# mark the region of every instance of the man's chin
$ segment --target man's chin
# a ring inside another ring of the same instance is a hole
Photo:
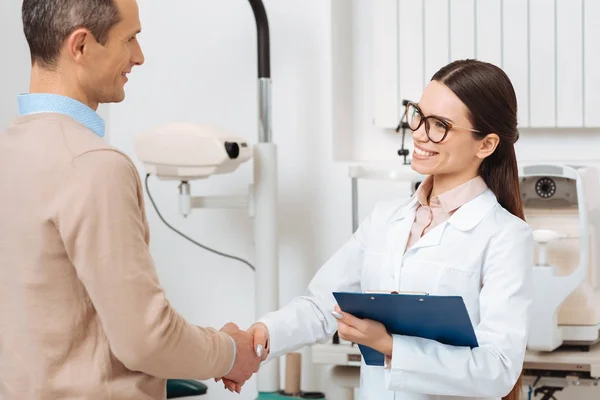
[[[124,101],[126,96],[124,90],[119,93],[115,93],[111,96],[107,97],[106,101],[102,101],[101,103],[119,103]]]

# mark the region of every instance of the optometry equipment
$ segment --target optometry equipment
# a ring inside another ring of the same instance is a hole
[[[596,252],[600,249],[600,182],[596,168],[559,165],[530,165],[520,167],[520,188],[526,220],[534,230],[533,235],[536,243],[533,276],[534,295],[530,316],[529,350],[550,352],[563,345],[590,346],[600,340],[600,266]]]
[[[395,131],[397,134],[401,129],[402,133],[401,148],[397,153],[400,157],[403,157],[403,165],[410,165],[411,160],[407,158],[409,154],[409,150],[405,148],[405,142],[406,130],[410,128],[406,120],[406,108],[409,102],[408,100],[402,100],[402,104],[405,108],[405,112],[404,112],[400,122]]]
[[[185,216],[192,208],[201,207],[248,207],[254,223],[256,302],[256,315],[260,316],[278,309],[278,247],[277,224],[277,147],[272,141],[271,128],[271,84],[269,23],[262,0],[248,0],[254,14],[257,30],[258,88],[258,142],[250,148],[243,139],[212,127],[174,124],[140,135],[136,140],[136,154],[142,161],[149,174],[156,174],[160,179],[180,180],[180,208]],[[253,159],[254,173],[250,194],[242,196],[219,196],[215,198],[191,197],[188,181],[206,178],[212,175],[232,172],[251,158]],[[259,397],[277,398],[280,389],[279,360],[263,365],[257,375]]]
[[[186,124],[172,124],[155,129],[143,135],[138,136],[135,141],[135,151],[138,157],[142,161],[147,172],[156,176],[160,179],[184,181],[207,178],[214,174],[232,173],[243,163],[249,160],[252,156],[252,150],[244,139],[229,134],[215,127]]]

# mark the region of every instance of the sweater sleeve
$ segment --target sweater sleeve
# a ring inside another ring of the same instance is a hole
[[[131,162],[125,155],[109,149],[86,152],[74,159],[66,173],[65,181],[58,198],[56,222],[67,253],[88,293],[101,322],[112,352],[127,368],[160,378],[205,379],[225,376],[230,369],[235,355],[235,344],[229,335],[211,328],[202,328],[191,325],[171,307],[160,284],[149,249],[148,230],[143,207],[143,193],[137,172]]]

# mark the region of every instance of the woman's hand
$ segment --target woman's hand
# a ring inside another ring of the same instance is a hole
[[[388,356],[392,356],[393,342],[393,338],[387,331],[384,325],[376,321],[365,319],[360,319],[350,314],[343,312],[336,304],[335,311],[331,313],[338,321],[338,334],[342,339],[370,347]]]
[[[266,360],[269,354],[269,340],[270,336],[267,327],[262,323],[255,323],[247,330],[254,338],[254,347],[257,355],[262,361]]]

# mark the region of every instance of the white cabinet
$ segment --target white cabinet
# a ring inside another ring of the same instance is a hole
[[[373,63],[378,66],[377,69],[382,79],[374,80],[375,92],[382,95],[374,98],[375,121],[383,126],[393,126],[398,123],[398,114],[399,110],[398,106],[401,102],[398,97],[399,94],[397,89],[399,85],[398,64],[398,57],[390,57],[390,54],[397,54],[399,46],[398,41],[399,37],[397,32],[398,28],[397,22],[398,8],[397,0],[379,0],[377,6],[373,8],[373,21],[378,21],[373,26],[373,37],[377,37],[381,39],[373,42]]]
[[[418,99],[423,88],[426,78],[423,66],[424,60],[424,40],[422,20],[424,11],[423,6],[423,0],[399,2],[397,20],[403,19],[403,23],[398,25],[399,39],[399,46],[396,50],[397,55],[400,47],[404,49],[402,57],[398,57],[399,67],[399,79],[402,84],[398,91],[402,99]],[[373,68],[377,69],[376,63]]]
[[[583,93],[584,125],[597,127],[600,126],[600,26],[600,1],[596,0],[584,0],[583,7],[584,20],[582,25],[584,34],[583,39],[584,44],[583,49],[583,74],[584,78]]]
[[[529,125],[533,127],[541,127],[545,128],[555,126],[556,116],[556,54],[555,50],[556,36],[556,31],[554,1],[542,0],[528,0],[529,6],[529,25],[528,30],[529,36]]]
[[[582,16],[583,12],[583,0],[562,0],[557,2],[556,13],[556,50],[557,54],[556,75],[556,126],[582,126],[584,122],[584,66],[583,48],[584,36]],[[598,88],[598,83],[594,84],[588,79],[588,85]],[[600,36],[596,35],[594,42],[599,43]],[[599,50],[596,43],[595,53]],[[595,104],[600,105],[600,101]]]
[[[501,42],[501,63],[497,65],[503,68],[511,80],[516,92],[518,105],[518,119],[520,127],[528,127],[530,123],[530,113],[529,68],[529,56],[528,51],[529,47],[528,34],[529,29],[528,18],[528,0],[500,0],[501,14],[497,16],[502,21],[499,34]],[[482,3],[480,1],[480,8],[484,8]]]
[[[596,0],[372,0],[373,53],[374,125],[381,128],[395,128],[401,116],[403,99],[418,101],[423,88],[439,68],[455,59],[474,58],[491,62],[504,69],[510,78],[517,94],[519,113],[519,127],[524,128],[575,128],[600,127],[600,22],[600,1]]]

